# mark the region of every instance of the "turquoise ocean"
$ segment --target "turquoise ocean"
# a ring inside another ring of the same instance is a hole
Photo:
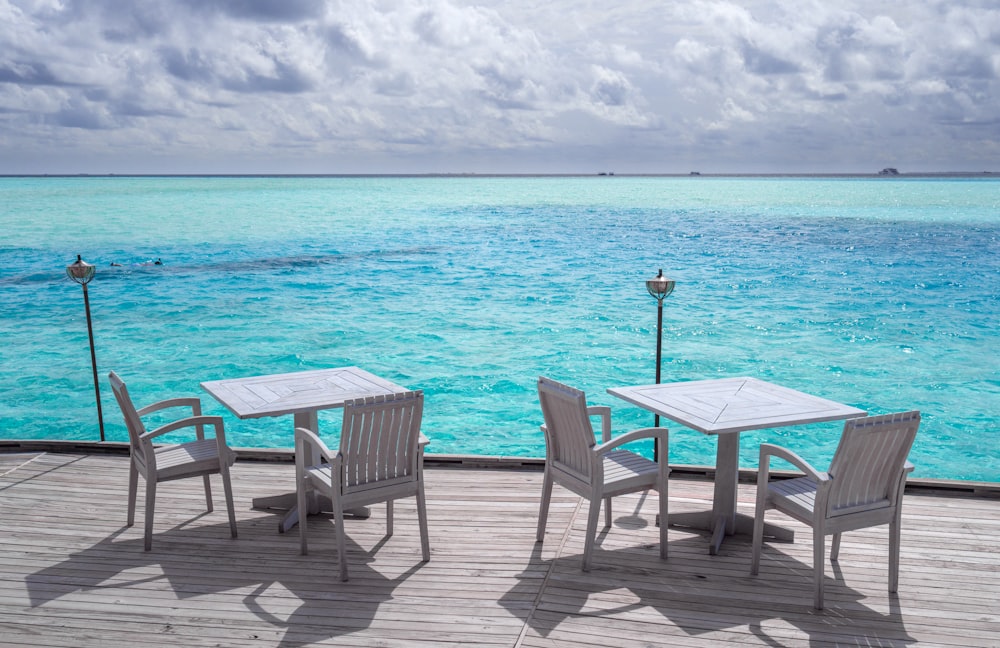
[[[924,420],[911,457],[918,477],[1000,482],[1000,180],[991,178],[725,177],[454,177],[0,177],[0,438],[99,439],[82,290],[64,275],[78,254],[98,268],[89,289],[107,439],[123,442],[127,433],[105,377],[112,368],[124,378],[138,404],[185,394],[201,394],[208,413],[223,414],[231,446],[291,447],[291,418],[238,420],[198,388],[201,381],[353,364],[427,395],[424,425],[432,453],[544,457],[535,382],[541,374],[584,388],[591,403],[612,405],[615,432],[652,425],[652,415],[607,395],[606,388],[655,381],[656,305],[643,286],[660,269],[678,283],[663,307],[663,381],[753,376],[879,413],[919,408]],[[755,467],[759,441],[781,442],[823,468],[836,448],[841,422],[745,433],[740,465]],[[669,423],[671,463],[713,465],[715,439]],[[321,413],[321,430],[335,442],[340,412]]]

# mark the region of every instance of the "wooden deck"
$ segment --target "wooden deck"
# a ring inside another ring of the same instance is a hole
[[[152,552],[142,551],[142,526],[124,528],[128,460],[121,456],[24,452],[0,455],[0,644],[7,646],[304,646],[318,644],[386,647],[423,646],[714,646],[725,642],[773,646],[864,645],[1000,646],[1000,499],[922,492],[906,494],[899,595],[887,596],[886,529],[864,530],[844,536],[839,567],[827,568],[826,611],[812,610],[810,531],[788,519],[798,541],[765,546],[760,577],[749,576],[749,539],[728,538],[718,556],[708,556],[706,535],[671,528],[669,561],[657,560],[654,496],[616,499],[615,525],[601,537],[590,574],[579,571],[585,515],[580,499],[556,487],[544,546],[533,542],[541,480],[540,471],[429,467],[426,476],[432,560],[421,565],[413,502],[397,503],[395,536],[385,540],[383,507],[375,507],[371,519],[347,521],[351,582],[338,582],[331,521],[322,515],[310,518],[310,556],[298,555],[298,533],[278,534],[276,513],[249,509],[251,498],[291,490],[294,467],[286,463],[238,462],[233,470],[240,538],[230,539],[219,481],[213,482],[217,511],[204,515],[200,479],[161,484]],[[671,511],[701,510],[710,507],[711,482],[694,479],[671,479]],[[754,486],[740,484],[740,510],[752,514]]]

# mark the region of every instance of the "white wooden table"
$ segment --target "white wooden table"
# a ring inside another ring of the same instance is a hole
[[[752,534],[753,518],[736,512],[739,463],[739,435],[744,431],[846,419],[865,416],[866,411],[757,379],[741,377],[611,388],[606,391],[612,395],[700,432],[718,437],[713,505],[712,511],[669,515],[669,524],[713,531],[709,552],[715,556],[726,535]],[[791,540],[794,532],[768,523],[764,531],[770,537]]]
[[[240,419],[293,415],[293,428],[303,427],[318,433],[318,414],[320,410],[342,407],[347,400],[366,396],[383,395],[405,391],[407,389],[357,367],[345,367],[202,382],[200,386]],[[253,508],[277,508],[289,511],[279,523],[279,531],[284,532],[298,523],[298,512],[295,505],[296,495],[292,493],[253,499]],[[313,508],[320,511],[326,503],[318,502]]]

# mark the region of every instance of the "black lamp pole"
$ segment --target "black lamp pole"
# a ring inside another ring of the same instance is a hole
[[[75,282],[81,285],[83,290],[89,341],[95,393],[100,433],[100,441],[105,441],[105,435],[97,369],[96,358],[88,291],[88,283],[93,279],[96,267],[83,261],[78,254],[77,260],[66,268],[67,275]]]
[[[646,286],[649,294],[657,300],[658,313],[657,320],[656,372],[656,385],[661,383],[662,334],[663,300],[673,292],[676,282],[663,276],[661,268],[658,275],[652,279],[646,281]],[[654,426],[659,428],[659,414],[654,414]],[[658,459],[658,443],[654,450],[654,459]]]

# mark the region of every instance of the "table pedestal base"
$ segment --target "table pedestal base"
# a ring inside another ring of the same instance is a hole
[[[709,555],[717,555],[723,541],[727,535],[738,535],[752,536],[754,524],[754,517],[736,512],[735,517],[735,524],[730,528],[725,515],[716,515],[711,511],[668,514],[668,525],[672,526],[702,530],[712,531],[712,537],[709,548]],[[792,542],[794,538],[794,531],[765,521],[764,526],[764,537],[774,540]]]
[[[278,522],[278,532],[283,533],[293,528],[299,521],[299,512],[297,508],[297,496],[295,492],[278,495],[254,498],[252,502],[252,509],[274,509],[287,511]],[[309,513],[327,512],[332,511],[332,503],[330,498],[324,496],[310,495]],[[369,518],[371,513],[369,507],[360,507],[355,509],[351,509],[344,512],[345,516],[364,519]]]

